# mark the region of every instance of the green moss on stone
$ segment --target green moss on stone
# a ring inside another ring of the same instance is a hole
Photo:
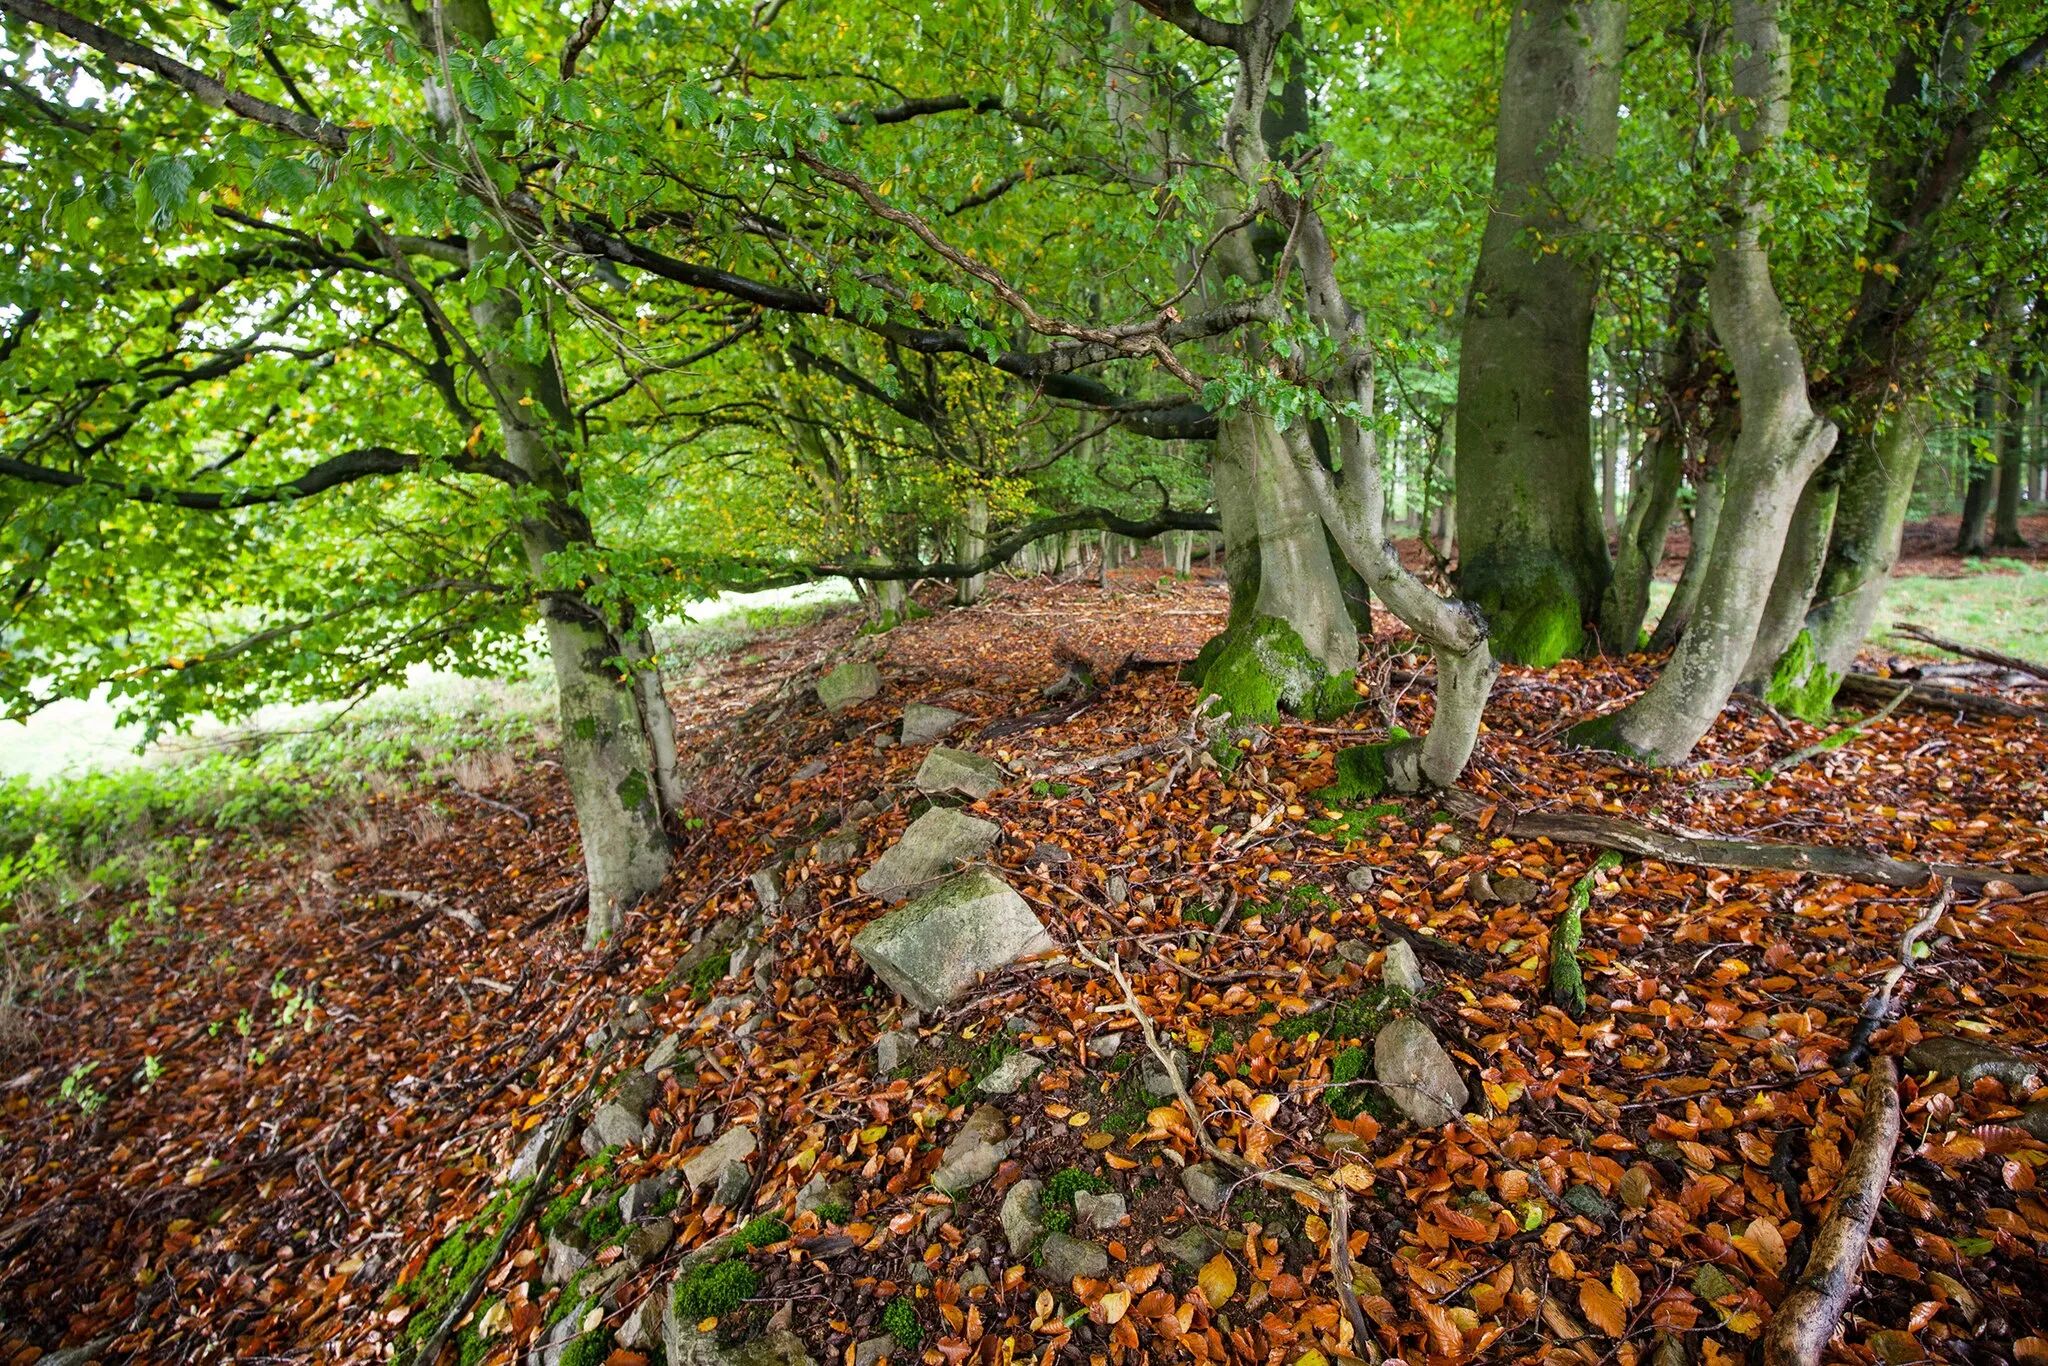
[[[738,1260],[725,1260],[696,1267],[678,1283],[674,1296],[674,1306],[680,1322],[694,1323],[710,1318],[722,1318],[732,1313],[759,1291],[759,1277],[752,1267]]]
[[[1103,1178],[1074,1167],[1068,1167],[1054,1174],[1047,1182],[1041,1198],[1041,1223],[1048,1232],[1071,1232],[1074,1216],[1073,1203],[1075,1195],[1084,1191],[1095,1195],[1109,1192],[1110,1186]]]
[[[1622,861],[1619,853],[1610,850],[1602,853],[1588,870],[1572,887],[1564,917],[1551,937],[1550,960],[1550,984],[1552,1000],[1575,1020],[1583,1017],[1587,1003],[1583,974],[1578,958],[1578,950],[1583,931],[1583,915],[1588,908],[1597,872],[1618,867]]]
[[[1184,676],[1203,692],[1217,697],[1216,706],[1239,725],[1276,725],[1282,712],[1331,720],[1346,713],[1358,704],[1351,671],[1332,674],[1311,652],[1291,625],[1278,617],[1260,616],[1232,626],[1206,643]]]
[[[560,1357],[560,1366],[602,1366],[610,1354],[612,1343],[612,1332],[608,1327],[601,1326],[572,1339]]]
[[[1354,1085],[1366,1072],[1367,1054],[1363,1047],[1351,1046],[1340,1051],[1333,1061],[1331,1079],[1333,1084],[1322,1092],[1326,1105],[1337,1118],[1352,1119],[1363,1109],[1370,1094],[1370,1087]]]
[[[522,1199],[530,1182],[520,1182],[503,1190],[470,1220],[459,1226],[435,1248],[417,1274],[398,1289],[398,1296],[416,1306],[400,1338],[400,1353],[408,1357],[420,1347],[446,1313],[476,1278],[489,1273],[498,1225]]]
[[[788,1225],[780,1218],[773,1215],[761,1215],[749,1220],[739,1231],[736,1240],[737,1246],[742,1249],[750,1249],[767,1246],[781,1241],[789,1236]]]
[[[1815,657],[1810,633],[1802,629],[1792,644],[1779,659],[1765,690],[1765,700],[1779,709],[1811,724],[1823,724],[1832,719],[1834,698],[1841,678]]]
[[[1398,741],[1341,749],[1335,756],[1335,782],[1307,794],[1311,799],[1332,806],[1372,800],[1386,792],[1389,784],[1386,753]]]

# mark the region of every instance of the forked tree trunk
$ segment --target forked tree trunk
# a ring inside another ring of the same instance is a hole
[[[1458,484],[1459,591],[1483,610],[1492,625],[1492,653],[1505,660],[1546,666],[1582,648],[1585,623],[1596,617],[1609,571],[1606,533],[1593,480],[1589,350],[1596,283],[1594,266],[1558,241],[1581,231],[1564,203],[1556,171],[1612,157],[1627,6],[1616,0],[1518,0],[1509,30],[1497,125],[1494,194],[1465,310],[1460,355],[1455,467]]]
[[[1805,368],[1785,310],[1775,290],[1761,234],[1767,216],[1750,180],[1751,170],[1783,132],[1789,119],[1790,45],[1778,23],[1777,0],[1735,0],[1733,79],[1739,109],[1734,118],[1742,155],[1730,228],[1716,241],[1708,291],[1714,328],[1733,364],[1740,393],[1742,428],[1729,461],[1722,513],[1697,612],[1658,678],[1643,695],[1620,710],[1575,726],[1569,735],[1578,744],[1624,752],[1660,765],[1682,762],[1718,716],[1747,663],[1798,499],[1836,439],[1836,430],[1809,403]]]
[[[1814,660],[1837,675],[1847,672],[1876,621],[1884,590],[1897,559],[1915,477],[1924,449],[1930,410],[1925,399],[1914,399],[1888,417],[1879,430],[1860,439],[1846,461],[1827,559],[1805,619]]]

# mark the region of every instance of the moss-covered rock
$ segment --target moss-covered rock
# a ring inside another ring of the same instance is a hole
[[[1810,633],[1803,628],[1778,661],[1765,690],[1765,700],[1773,706],[1811,724],[1823,724],[1832,719],[1834,698],[1842,678],[1816,657]]]
[[[1357,705],[1353,671],[1331,672],[1309,649],[1291,625],[1278,617],[1258,616],[1233,625],[1209,641],[1184,672],[1184,677],[1205,693],[1216,695],[1218,708],[1228,713],[1235,724],[1266,725],[1278,723],[1281,712],[1327,720],[1346,714]]]
[[[1386,793],[1391,785],[1387,757],[1397,746],[1414,744],[1412,737],[1400,727],[1393,727],[1387,742],[1341,749],[1334,757],[1335,779],[1331,784],[1306,794],[1312,799],[1328,806],[1340,806],[1360,802],[1368,802]]]

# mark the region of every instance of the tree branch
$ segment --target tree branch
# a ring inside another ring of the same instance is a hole
[[[201,511],[222,511],[267,504],[295,501],[365,478],[417,471],[427,458],[382,447],[367,447],[330,458],[292,479],[274,484],[220,492],[166,488],[143,483],[135,484],[38,465],[0,456],[0,476],[47,487],[72,488],[91,486],[112,490],[129,500]],[[527,475],[507,462],[491,457],[458,456],[445,461],[456,472],[482,474],[516,487],[527,482]]]

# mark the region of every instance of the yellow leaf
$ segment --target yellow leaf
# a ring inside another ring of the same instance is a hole
[[[1128,1311],[1133,1297],[1128,1290],[1113,1290],[1103,1295],[1099,1303],[1102,1310],[1104,1324],[1112,1326],[1119,1322]]]
[[[1099,1132],[1088,1135],[1083,1141],[1086,1149],[1097,1151],[1109,1147],[1114,1141],[1114,1136],[1105,1132]]]
[[[1068,1119],[1069,1126],[1078,1128],[1086,1125],[1091,1119],[1090,1113],[1086,1111],[1076,1111]]]
[[[1371,1189],[1374,1179],[1370,1168],[1361,1163],[1347,1163],[1338,1167],[1335,1172],[1336,1180],[1348,1190],[1361,1194]]]
[[[1249,1107],[1252,1117],[1261,1124],[1270,1124],[1280,1107],[1280,1098],[1271,1094],[1261,1094],[1254,1097]]]
[[[859,1136],[861,1142],[870,1144],[878,1142],[888,1135],[888,1127],[884,1125],[876,1125],[863,1130]]]
[[[1626,1309],[1621,1299],[1605,1285],[1596,1280],[1589,1279],[1579,1284],[1579,1305],[1586,1319],[1607,1336],[1614,1338],[1622,1337],[1626,1330]]]
[[[1641,1302],[1642,1295],[1639,1277],[1626,1263],[1617,1262],[1611,1271],[1610,1280],[1611,1288],[1625,1307],[1632,1309]]]
[[[1227,1255],[1219,1252],[1198,1273],[1198,1286],[1210,1308],[1219,1308],[1233,1296],[1237,1287],[1237,1274]]]

